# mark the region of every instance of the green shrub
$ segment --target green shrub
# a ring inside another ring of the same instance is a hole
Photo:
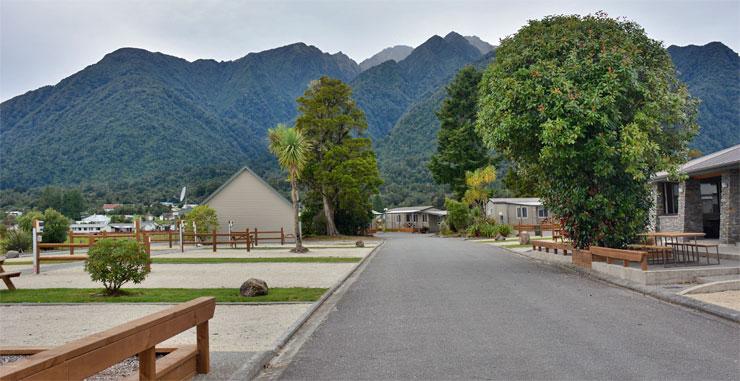
[[[18,224],[20,229],[29,233],[32,231],[32,226],[33,220],[40,220],[44,221],[44,231],[42,234],[42,241],[46,243],[62,243],[66,241],[67,233],[69,226],[69,220],[63,215],[54,209],[48,208],[43,213],[34,210],[24,214],[18,218]]]
[[[0,242],[0,253],[4,254],[5,253],[10,250],[21,252],[26,252],[31,250],[32,242],[32,238],[30,233],[21,230],[11,229],[6,231],[5,236]]]
[[[452,232],[449,227],[449,226],[446,221],[442,221],[439,226],[440,228],[440,233],[442,236],[446,236],[451,234]]]
[[[464,232],[470,223],[471,217],[469,208],[467,204],[450,199],[445,199],[445,207],[447,210],[447,221],[451,230],[458,232]]]
[[[466,230],[467,236],[472,237],[478,237],[491,238],[495,237],[497,231],[497,227],[495,223],[492,223],[484,219],[479,219],[468,226]]]
[[[96,282],[101,281],[109,295],[117,295],[122,285],[127,282],[141,283],[149,272],[148,268],[149,258],[142,244],[134,240],[101,239],[88,251],[88,258],[85,263],[85,269],[90,275],[92,280]]]
[[[497,233],[504,237],[507,237],[512,234],[512,227],[509,225],[504,224],[500,224],[496,226],[496,231],[494,235]]]

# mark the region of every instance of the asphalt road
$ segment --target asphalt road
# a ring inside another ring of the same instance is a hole
[[[541,264],[489,245],[416,235],[387,235],[388,240],[324,322],[305,343],[282,374],[282,379],[421,379],[426,380],[449,379],[658,379],[679,380],[740,379],[740,326],[705,314],[669,304],[547,265]]]

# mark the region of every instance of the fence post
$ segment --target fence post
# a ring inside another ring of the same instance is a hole
[[[253,243],[256,248],[258,245],[258,230],[255,226],[254,231],[254,241]]]
[[[70,255],[74,255],[74,243],[75,245],[74,231],[71,229],[69,229],[68,234],[70,244],[69,248],[70,252]]]
[[[216,229],[213,229],[212,234],[212,251],[215,253],[217,250],[217,242]]]
[[[169,248],[172,248],[172,231],[170,230],[168,230],[168,240]]]
[[[179,241],[181,252],[182,253],[184,253],[184,236],[183,238],[184,232],[184,226],[181,221],[181,223],[179,225]]]
[[[135,236],[137,241],[142,241],[141,232],[140,226],[141,222],[140,218],[137,218],[134,222]]]
[[[198,353],[196,359],[196,373],[205,374],[209,372],[210,357],[209,346],[209,323],[207,319],[205,322],[201,323],[196,326],[196,342]]]
[[[249,228],[246,228],[246,248],[247,252],[250,252],[251,248],[250,249],[251,243],[250,231]]]
[[[144,380],[148,381],[156,379],[156,358],[155,347],[151,347],[141,352],[137,355],[139,362],[139,380]]]
[[[284,228],[282,227],[280,228],[281,242],[281,246],[285,244]]]
[[[145,248],[148,259],[147,266],[147,270],[151,272],[151,237],[145,236],[144,236]]]

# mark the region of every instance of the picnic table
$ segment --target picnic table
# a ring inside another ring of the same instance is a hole
[[[664,265],[683,263],[687,263],[694,264],[699,262],[701,252],[699,251],[704,248],[704,253],[707,260],[707,264],[709,264],[709,249],[714,247],[718,265],[720,261],[717,244],[705,243],[700,243],[696,240],[705,236],[704,232],[648,232],[639,234],[639,236],[647,238],[652,238],[653,242],[649,242],[645,244],[628,245],[632,248],[643,250],[647,250],[650,256],[653,261],[660,257]]]
[[[8,272],[5,271],[2,266],[6,258],[3,255],[0,259],[0,277],[3,281],[7,287],[11,291],[16,289],[11,279],[11,278],[20,276],[21,272],[20,271]]]

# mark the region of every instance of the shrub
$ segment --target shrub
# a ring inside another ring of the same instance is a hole
[[[22,253],[31,250],[32,242],[32,238],[30,233],[21,230],[11,229],[5,233],[5,237],[0,241],[0,253],[5,253],[10,250],[14,250]]]
[[[445,207],[448,213],[447,220],[449,227],[454,231],[463,233],[470,223],[471,216],[469,207],[465,203],[456,201],[452,199],[445,199]]]
[[[42,241],[46,243],[60,243],[65,242],[69,225],[69,220],[63,215],[54,209],[48,208],[42,213],[38,211],[32,211],[25,214],[18,218],[18,224],[20,229],[31,234],[33,220],[40,220],[44,221],[44,231],[42,235]]]
[[[500,224],[496,226],[496,231],[495,233],[499,234],[504,237],[506,237],[512,234],[512,227],[509,225],[504,224]]]
[[[469,236],[489,238],[495,237],[497,231],[497,227],[495,224],[488,221],[484,219],[477,220],[467,227],[466,234]]]
[[[185,226],[186,230],[192,232],[193,221],[195,223],[198,233],[209,233],[213,230],[219,228],[218,218],[215,210],[207,205],[201,205],[194,208],[185,215]]]
[[[439,226],[440,228],[440,233],[442,236],[446,236],[451,234],[452,233],[446,221],[442,221]]]
[[[88,252],[88,258],[85,263],[85,269],[90,275],[93,281],[102,281],[108,295],[117,295],[122,285],[127,282],[141,283],[149,272],[147,267],[149,260],[143,245],[134,240],[125,240],[103,239],[98,241]]]

